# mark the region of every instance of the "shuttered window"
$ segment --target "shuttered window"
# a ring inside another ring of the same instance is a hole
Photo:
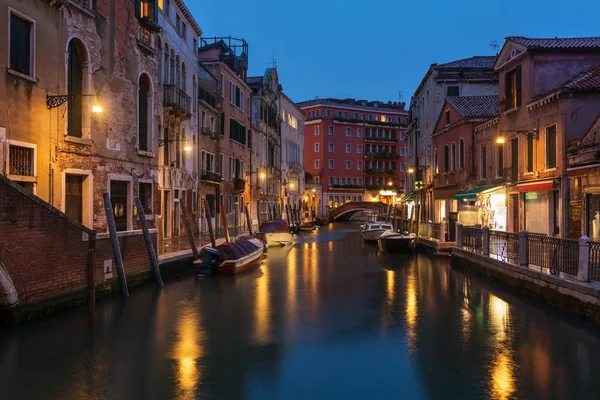
[[[519,107],[521,104],[521,66],[517,66],[517,67],[509,72],[505,76],[505,88],[506,104],[505,108],[507,110]]]
[[[10,69],[29,76],[33,75],[31,58],[32,58],[31,48],[32,42],[32,23],[14,14],[10,14]]]
[[[450,168],[449,155],[449,148],[446,144],[446,146],[444,146],[444,172],[448,172]]]
[[[243,145],[246,145],[246,130],[245,126],[230,118],[230,139],[231,139]]]
[[[549,169],[556,168],[557,164],[557,160],[556,137],[556,126],[546,127],[546,168]]]

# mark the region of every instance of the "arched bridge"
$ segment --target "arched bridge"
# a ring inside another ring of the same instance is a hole
[[[376,202],[348,202],[335,209],[331,210],[330,214],[331,216],[331,220],[336,221],[349,220],[355,213],[359,212],[370,211],[378,213],[385,214],[387,207],[386,203]]]

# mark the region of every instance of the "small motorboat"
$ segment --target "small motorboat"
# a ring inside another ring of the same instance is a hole
[[[416,245],[416,235],[407,233],[397,233],[392,230],[388,230],[380,235],[377,241],[379,249],[390,253],[397,253],[414,252]]]
[[[385,232],[389,230],[393,230],[393,226],[389,223],[382,221],[376,221],[372,222],[368,222],[363,225],[362,235],[365,242],[374,242]]]
[[[226,242],[219,245],[215,248],[207,245],[201,252],[201,258],[195,262],[197,276],[204,276],[217,273],[224,274],[236,274],[241,272],[256,264],[262,260],[265,247],[263,240],[257,237],[251,237],[247,238],[239,238],[236,242],[230,243]]]
[[[307,222],[300,224],[300,225],[299,229],[302,231],[311,231],[319,229],[319,226],[317,225],[313,222]]]
[[[263,222],[260,226],[259,231],[260,236],[264,237],[269,247],[270,246],[284,246],[292,242],[293,237],[289,226],[287,222],[283,220],[271,220]]]

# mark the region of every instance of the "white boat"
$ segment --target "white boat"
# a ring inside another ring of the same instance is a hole
[[[260,235],[264,237],[267,242],[268,246],[284,246],[291,243],[293,239],[293,236],[290,231],[290,228],[287,222],[282,220],[270,220],[272,221],[267,221],[261,224],[260,229]]]
[[[389,223],[382,221],[377,221],[373,222],[367,222],[364,226],[362,232],[363,240],[367,242],[377,241],[378,237],[385,232],[389,230],[393,230],[393,226]]]
[[[390,253],[394,253],[413,252],[416,246],[416,234],[400,233],[395,232],[392,230],[388,230],[380,235],[377,241],[379,249]]]

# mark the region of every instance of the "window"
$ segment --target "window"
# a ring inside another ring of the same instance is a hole
[[[333,169],[334,167],[334,160],[330,160],[332,159],[328,160],[328,167],[329,169]]]
[[[31,20],[11,9],[10,16],[10,69],[25,75],[33,77],[34,73],[35,27],[35,23]]]
[[[373,115],[369,114],[368,116],[368,120],[371,121],[373,120]]]
[[[234,105],[242,111],[244,111],[244,92],[234,83],[230,81],[230,103]]]
[[[349,170],[351,169],[351,162],[350,160],[346,160],[346,169]]]
[[[86,176],[78,175],[65,174],[65,195],[64,202],[65,206],[64,211],[68,216],[81,223],[83,222],[83,181]],[[143,198],[140,194],[140,198],[143,203]]]
[[[457,86],[448,86],[446,96],[459,96],[459,87]]]
[[[164,7],[165,13],[168,17],[170,13],[170,0],[165,0],[165,9]]]
[[[344,118],[347,119],[348,119],[348,112],[344,112]]]
[[[117,231],[126,231],[128,228],[128,202],[129,182],[125,181],[118,181],[114,180],[110,182],[110,194]]]
[[[401,118],[402,117],[397,117],[397,124],[401,124],[401,120],[402,122]]]
[[[243,145],[247,144],[246,143],[246,127],[238,122],[232,118],[230,118],[230,139],[231,139]]]
[[[176,14],[176,26],[177,32],[181,32],[181,18],[179,14]]]
[[[404,132],[400,132],[400,140],[403,140],[401,141],[405,140],[405,134]]]
[[[235,161],[232,157],[228,157],[229,161],[229,180],[233,180],[235,176]]]
[[[337,118],[342,118],[342,111],[338,111],[337,116],[339,117]]]
[[[142,207],[146,216],[151,216],[153,213],[152,201],[153,195],[153,183],[139,182],[139,187],[138,196],[142,204]]]
[[[328,133],[329,135],[333,135],[334,133],[334,128],[333,126],[329,126],[328,129]]]
[[[400,149],[400,156],[405,156],[405,149],[406,148],[402,147]]]
[[[331,116],[331,111],[332,110],[328,109],[326,111],[326,116],[329,117]]]
[[[351,144],[346,144],[346,153],[351,153]]]
[[[144,151],[148,151],[151,140],[149,140],[149,128],[151,124],[152,107],[151,106],[151,86],[149,78],[146,74],[142,74],[139,79],[138,98],[138,149]]]
[[[437,150],[438,149],[434,150],[433,164],[434,172],[435,175],[439,174],[438,154]]]
[[[317,126],[315,127],[314,128],[314,134],[315,136],[319,136],[319,127]]]
[[[362,150],[363,146],[362,144],[358,144],[357,147],[357,154],[362,154]]]
[[[400,164],[400,171],[405,171],[405,164],[401,163],[403,164]]]
[[[314,143],[314,152],[319,152],[320,148],[319,150],[319,143]]]
[[[203,151],[201,153],[201,170],[204,171],[214,171],[214,155],[210,153]]]
[[[333,142],[329,142],[328,145],[328,151],[330,152],[334,152],[334,144]]]
[[[321,160],[317,159],[315,160],[314,161],[314,169],[318,170],[320,167],[320,161]]]
[[[556,168],[557,164],[557,160],[556,137],[556,125],[554,125],[546,128],[546,169]]]
[[[67,104],[68,114],[68,136],[82,138],[83,116],[82,98],[83,90],[83,58],[79,43],[76,39],[70,41],[68,48],[68,86],[67,90],[69,97]]]
[[[349,137],[351,136],[351,128],[347,127],[349,128],[346,128],[346,136]]]
[[[362,120],[366,120],[366,114],[362,114]]]
[[[485,179],[486,177],[487,179],[487,159],[486,146],[481,146],[481,178]]]
[[[448,172],[450,170],[449,153],[449,147],[450,146],[446,145],[444,147],[444,172]]]
[[[186,39],[187,35],[187,27],[185,23],[182,23],[181,31],[181,35],[184,40]]]
[[[501,177],[503,173],[503,168],[504,162],[503,157],[504,159],[504,153],[502,144],[498,144],[496,149],[497,155],[497,162],[496,175],[497,177]]]
[[[533,158],[534,154],[534,139],[532,135],[528,135],[527,140],[527,172],[530,173],[534,171]]]
[[[362,186],[362,179],[360,176],[357,180],[357,184],[360,186]],[[362,201],[362,196],[358,196],[358,201]]]
[[[446,126],[450,125],[450,110],[446,110],[445,112]]]
[[[464,168],[465,166],[465,158],[464,149],[465,151],[464,144],[464,140],[462,137],[459,142],[459,168]]]
[[[224,175],[224,156],[221,152],[219,155],[219,170],[218,172],[222,175]]]
[[[455,143],[452,143],[451,154],[451,169],[454,170],[456,169],[456,147]]]
[[[362,130],[363,129],[359,128],[357,130],[357,137],[362,137]]]
[[[314,183],[316,184],[320,184],[320,178],[317,176],[315,176],[314,179]],[[316,161],[318,161],[317,159]]]
[[[9,163],[8,167],[10,175],[27,176],[34,177],[35,173],[34,165],[35,161],[35,148],[21,146],[10,144],[9,147]]]
[[[329,184],[330,186],[333,185],[333,177],[329,177]]]
[[[515,69],[505,74],[505,88],[506,104],[505,109],[508,110],[519,107],[521,104],[521,66],[517,66]]]
[[[361,161],[357,161],[357,170],[362,170],[363,168],[362,169],[363,162]]]
[[[354,113],[354,119],[359,119],[359,114],[358,113]]]

